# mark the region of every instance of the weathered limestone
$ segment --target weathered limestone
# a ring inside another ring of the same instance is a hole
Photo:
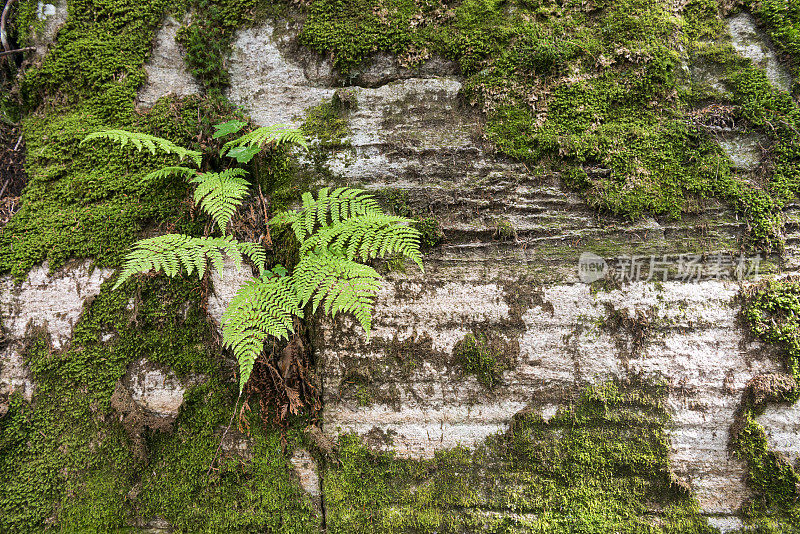
[[[283,124],[299,124],[303,119],[308,108],[317,105],[330,98],[335,90],[329,86],[333,79],[332,67],[329,62],[308,54],[300,58],[290,59],[282,49],[289,46],[294,34],[287,31],[287,27],[277,28],[271,22],[264,25],[240,31],[233,44],[233,52],[228,68],[231,79],[231,86],[227,95],[233,103],[245,106],[249,113],[257,123],[262,125]]]
[[[300,487],[310,496],[317,510],[321,511],[322,493],[320,478],[317,464],[313,457],[307,449],[297,449],[289,460],[292,465],[299,480]]]
[[[672,466],[677,476],[694,490],[705,513],[733,515],[748,495],[743,464],[732,457],[728,443],[729,429],[747,381],[757,374],[779,369],[767,348],[747,341],[736,325],[738,285],[728,282],[664,283],[661,288],[649,283],[636,283],[619,290],[591,294],[588,285],[543,286],[449,281],[441,272],[397,282],[383,291],[378,300],[371,343],[357,339],[351,330],[326,329],[320,351],[325,385],[325,429],[327,433],[355,432],[365,436],[376,429],[393,437],[392,448],[401,456],[430,457],[436,449],[473,444],[506,427],[512,415],[523,408],[547,409],[566,402],[577,388],[606,379],[642,376],[670,384],[669,406],[674,420],[670,430]],[[446,360],[456,342],[471,331],[500,332],[520,348],[513,368],[504,373],[504,385],[491,393],[450,364],[440,365],[431,362]],[[363,406],[343,388],[352,370],[371,369],[380,401]],[[409,340],[431,339],[427,352],[410,376],[402,374],[403,350],[411,350]],[[634,332],[606,327],[620,313],[632,318],[644,330],[644,340],[637,342]]]
[[[793,405],[769,405],[763,414],[758,417],[758,421],[765,429],[770,448],[783,454],[796,469],[800,469],[800,402]]]
[[[766,36],[757,26],[755,19],[748,12],[742,12],[727,19],[727,27],[732,39],[732,43],[737,52],[765,70],[768,78],[775,87],[784,91],[791,91],[792,77],[779,61],[776,52]]]
[[[183,396],[187,389],[204,381],[204,377],[200,375],[190,375],[179,379],[170,368],[143,359],[130,363],[122,382],[130,393],[133,400],[144,410],[145,414],[172,420],[176,417],[183,402]]]
[[[237,270],[232,260],[226,257],[222,276],[221,278],[215,269],[211,273],[212,291],[208,299],[207,312],[221,332],[221,323],[222,315],[240,287],[253,276],[253,271],[248,265],[243,264],[241,269]]]
[[[48,47],[55,41],[58,32],[67,19],[68,13],[66,0],[56,0],[52,3],[46,2],[40,0],[37,5],[36,13],[38,21],[43,23],[32,33],[32,45],[36,48],[35,52],[37,56],[42,57],[46,54]]]
[[[517,411],[533,407],[549,417],[587,383],[640,376],[669,383],[671,462],[676,476],[691,487],[712,522],[725,532],[742,526],[735,514],[748,495],[744,465],[730,455],[729,430],[747,380],[760,373],[778,370],[779,364],[768,348],[748,340],[737,324],[737,284],[730,282],[635,284],[595,294],[576,280],[577,256],[589,249],[606,258],[629,254],[669,254],[735,250],[744,225],[725,207],[709,202],[702,212],[680,222],[651,219],[632,224],[597,215],[577,196],[564,191],[557,176],[534,176],[521,164],[496,157],[484,149],[474,113],[460,102],[461,81],[446,62],[415,74],[402,71],[389,56],[377,55],[340,90],[350,134],[345,147],[328,151],[326,165],[342,182],[371,189],[404,189],[410,206],[421,215],[435,214],[448,242],[427,257],[425,274],[391,275],[378,300],[370,343],[349,319],[323,326],[316,346],[324,384],[324,431],[330,436],[354,431],[375,447],[389,447],[404,457],[429,457],[438,449],[474,444],[503,429]],[[228,96],[247,110],[259,124],[299,123],[308,108],[328,100],[341,83],[327,61],[297,47],[291,23],[269,24],[240,32],[231,61],[232,87]],[[461,338],[476,330],[504,339],[512,366],[503,374],[503,385],[491,392],[453,365],[452,348]],[[760,139],[722,131],[719,138],[738,170],[748,173],[760,164]],[[209,311],[217,318],[241,280],[234,274],[222,284],[217,280]],[[795,431],[787,413],[767,422],[789,436]],[[516,236],[504,240],[496,230],[501,220],[512,224]],[[737,44],[745,37],[741,22],[734,22],[731,31]],[[624,326],[612,327],[617,313],[632,319]],[[369,384],[359,391],[359,379]]]
[[[151,107],[160,97],[170,94],[180,97],[200,93],[200,86],[187,70],[184,59],[185,53],[180,44],[176,42],[176,37],[180,24],[172,16],[167,16],[157,31],[150,59],[144,66],[147,76],[147,81],[137,94],[137,104],[146,107]]]
[[[34,387],[22,355],[26,340],[40,332],[48,335],[54,350],[61,350],[67,346],[72,336],[72,331],[84,308],[85,303],[99,294],[101,284],[112,275],[112,271],[107,269],[93,269],[90,260],[67,265],[50,274],[48,262],[31,270],[24,282],[17,286],[9,275],[0,278],[0,316],[2,320],[3,336],[0,346],[0,412],[5,413],[9,395],[19,390],[26,399],[31,399]]]

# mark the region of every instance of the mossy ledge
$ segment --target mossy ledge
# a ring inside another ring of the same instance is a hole
[[[528,532],[711,533],[717,530],[708,525],[688,491],[670,476],[667,439],[663,430],[670,417],[664,405],[666,388],[643,383],[620,385],[608,383],[587,388],[572,405],[565,405],[548,421],[536,412],[522,411],[514,417],[507,431],[492,436],[474,449],[459,448],[438,451],[432,459],[402,459],[389,452],[377,452],[363,444],[357,435],[342,435],[338,441],[340,465],[329,465],[324,480],[328,533],[386,532]]]

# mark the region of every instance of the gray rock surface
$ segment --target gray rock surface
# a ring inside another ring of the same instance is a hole
[[[461,81],[445,62],[436,70],[403,73],[388,57],[377,55],[342,90],[350,104],[344,115],[350,131],[344,147],[326,152],[325,163],[341,183],[379,190],[386,188],[404,190],[410,207],[422,215],[435,215],[448,240],[428,255],[424,276],[411,267],[406,274],[391,273],[378,301],[370,343],[350,320],[323,325],[317,346],[324,391],[324,431],[332,438],[343,432],[357,432],[376,447],[389,447],[402,457],[429,457],[437,450],[458,445],[472,446],[506,427],[514,413],[532,407],[550,417],[575,388],[609,379],[642,376],[669,382],[671,461],[676,477],[694,490],[705,513],[725,532],[742,526],[735,514],[750,494],[745,484],[745,466],[732,456],[727,437],[747,381],[757,374],[779,370],[778,360],[768,347],[749,341],[737,324],[739,284],[728,281],[638,283],[596,293],[577,281],[576,265],[581,252],[590,250],[611,261],[623,255],[675,254],[736,250],[744,225],[723,206],[712,203],[680,222],[652,218],[632,224],[597,215],[577,196],[564,191],[557,175],[535,175],[521,164],[500,158],[485,149],[479,135],[478,118],[460,102]],[[263,125],[285,122],[299,123],[307,109],[332,97],[338,81],[326,61],[296,47],[292,25],[279,28],[270,24],[241,32],[233,48],[231,98]],[[493,393],[452,365],[452,348],[473,330],[495,334],[504,342],[513,365],[503,373],[503,384]],[[758,139],[742,139],[734,132],[721,136],[736,166],[746,173],[758,166]],[[643,323],[647,335],[642,342],[630,331],[604,328],[614,313],[622,313]],[[210,309],[215,317],[239,280],[234,276],[220,288]],[[792,435],[790,414],[779,414],[767,424]],[[353,372],[368,377],[369,392],[351,388]],[[500,221],[512,223],[514,238],[502,239],[496,231]],[[418,365],[409,368],[407,360],[419,355]],[[391,435],[391,444],[373,437]]]
[[[145,414],[172,420],[177,416],[179,410],[183,403],[184,394],[187,389],[204,381],[205,377],[198,375],[194,375],[178,378],[172,370],[167,367],[142,359],[130,363],[123,379],[123,384],[129,391],[133,400],[142,408]]]
[[[286,50],[291,44],[294,34],[286,27],[276,28],[272,22],[238,32],[233,45],[233,52],[229,62],[231,84],[227,96],[235,104],[244,106],[256,122],[261,125],[286,124],[298,125],[304,119],[306,110],[330,98],[335,91],[330,85],[334,78],[330,63],[308,53],[290,57]]]
[[[793,405],[768,405],[763,414],[758,417],[758,421],[765,429],[770,448],[783,454],[796,469],[800,468],[800,402]]]
[[[199,93],[201,87],[188,71],[184,60],[185,52],[179,43],[175,39],[181,24],[171,16],[167,16],[157,31],[150,57],[144,67],[147,77],[147,81],[138,92],[137,103],[144,107],[150,107],[160,98],[169,94],[181,97]]]
[[[758,27],[753,16],[746,12],[742,12],[727,19],[727,27],[732,39],[733,47],[743,56],[752,60],[754,64],[763,68],[772,84],[784,91],[791,91],[792,77],[786,69],[779,61],[774,48],[764,34]]]
[[[46,54],[49,46],[56,40],[57,34],[60,29],[67,20],[68,12],[66,0],[53,0],[53,2],[45,2],[41,0],[37,3],[36,11],[37,19],[43,23],[37,26],[32,34],[32,45],[36,48],[35,52],[37,56],[42,57]]]
[[[23,360],[23,352],[26,341],[31,336],[43,333],[47,335],[54,350],[66,349],[72,336],[72,331],[84,308],[85,303],[98,295],[103,282],[111,276],[112,271],[107,269],[92,269],[90,261],[70,263],[50,274],[48,262],[31,270],[24,282],[17,286],[10,276],[0,277],[0,317],[2,321],[3,337],[0,347],[0,412],[4,413],[7,408],[8,395],[19,390],[27,400],[31,398],[34,386],[30,379],[29,372]]]

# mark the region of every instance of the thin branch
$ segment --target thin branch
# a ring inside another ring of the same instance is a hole
[[[0,52],[0,57],[6,56],[14,54],[27,52],[32,51],[33,51],[37,48],[34,47],[25,47],[25,48],[10,50]]]
[[[8,15],[12,6],[16,0],[8,0],[5,5],[2,14],[0,17],[0,41],[2,41],[2,45],[5,52],[8,53],[11,49],[7,36],[7,31],[6,29],[7,25]]]

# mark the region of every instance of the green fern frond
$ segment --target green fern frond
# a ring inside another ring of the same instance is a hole
[[[363,190],[341,187],[332,191],[328,188],[324,188],[319,191],[316,198],[310,193],[303,193],[302,198],[302,206],[299,211],[280,214],[275,219],[291,225],[295,234],[301,243],[318,228],[337,224],[350,218],[371,213],[383,214],[375,198]]]
[[[142,180],[143,182],[148,181],[167,178],[173,176],[178,176],[186,178],[194,177],[198,175],[198,170],[180,166],[172,166],[170,167],[165,167],[152,172],[146,175]]]
[[[420,248],[421,233],[411,225],[412,220],[402,217],[370,212],[363,215],[352,217],[337,224],[322,227],[319,231],[307,239],[301,246],[301,255],[313,249],[330,249],[334,254],[338,254],[352,260],[358,258],[363,261],[390,255],[400,254],[412,260],[423,270]]]
[[[227,152],[234,148],[241,147],[254,147],[263,148],[265,145],[274,143],[277,147],[284,144],[296,144],[302,146],[307,149],[308,145],[303,134],[300,130],[284,124],[278,124],[276,125],[261,127],[238,138],[227,143],[223,147],[223,152]]]
[[[166,139],[142,133],[123,130],[112,129],[92,133],[88,135],[81,141],[80,146],[88,141],[96,139],[105,139],[120,143],[122,147],[130,143],[140,151],[143,149],[147,149],[154,155],[160,150],[169,154],[177,154],[181,160],[187,157],[193,161],[198,168],[202,163],[202,152],[191,150],[179,146]]]
[[[146,273],[152,271],[162,271],[168,276],[173,277],[185,270],[189,276],[195,271],[201,279],[206,272],[207,262],[210,261],[219,274],[223,275],[224,258],[223,253],[232,259],[237,270],[241,268],[242,252],[250,257],[253,262],[263,266],[263,253],[242,244],[230,237],[217,238],[199,237],[192,237],[180,234],[168,234],[138,241],[127,255],[123,264],[123,269],[114,287],[116,289],[132,276],[138,273]]]
[[[349,313],[353,314],[369,336],[372,324],[372,313],[376,296],[381,286],[381,277],[373,268],[348,259],[329,250],[312,251],[302,257],[293,274],[298,301],[302,308],[311,302],[313,312],[322,304],[325,314],[334,317],[339,313]]]
[[[264,274],[266,267],[266,252],[263,246],[259,243],[243,242],[238,242],[237,245],[241,253],[250,258],[258,270],[259,277]]]
[[[238,168],[231,168],[218,173],[202,173],[190,182],[198,184],[194,194],[194,199],[201,209],[210,215],[224,235],[228,224],[243,200],[248,194],[249,182],[241,177],[247,174],[245,170]]]
[[[251,373],[255,361],[263,349],[264,342],[270,337],[286,340],[294,330],[294,317],[303,318],[303,313],[298,303],[293,281],[291,277],[275,277],[269,272],[264,276],[250,280],[241,287],[222,316],[223,344],[232,350],[239,363],[240,373],[240,391],[243,389]]]

